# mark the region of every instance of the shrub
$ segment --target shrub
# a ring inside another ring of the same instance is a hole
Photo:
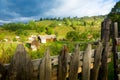
[[[71,31],[69,32],[68,32],[66,36],[67,40],[72,41],[78,41],[79,39],[79,32],[75,31]]]

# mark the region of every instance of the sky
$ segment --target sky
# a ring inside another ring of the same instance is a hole
[[[73,17],[78,16],[76,17],[91,16],[100,15],[104,15],[108,14],[111,10],[111,8],[113,8],[117,1],[120,1],[118,0],[0,0],[0,24],[14,22],[23,22],[31,20],[36,20],[41,18],[42,16],[42,18],[53,17]]]

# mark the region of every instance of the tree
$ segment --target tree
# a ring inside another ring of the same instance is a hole
[[[113,7],[111,11],[108,15],[108,17],[114,22],[120,22],[120,1],[118,2],[117,2],[115,6],[114,5],[114,9]]]
[[[44,19],[40,18],[40,22],[41,21]]]
[[[71,22],[69,18],[63,18],[63,20],[67,26],[70,26],[71,24]]]
[[[66,36],[67,40],[72,41],[78,41],[79,39],[79,32],[73,31],[69,31],[71,32],[68,32]]]
[[[45,26],[41,26],[37,28],[36,31],[36,32],[41,33],[41,32],[45,32]]]
[[[37,27],[35,21],[32,20],[28,22],[28,25],[30,29],[35,30],[36,30]]]
[[[47,27],[46,30],[46,34],[50,35],[54,32],[53,31],[52,29]]]

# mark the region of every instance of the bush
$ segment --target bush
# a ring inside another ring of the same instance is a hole
[[[71,31],[67,33],[66,38],[67,40],[72,41],[78,41],[79,39],[79,32],[75,31]]]
[[[53,33],[53,29],[49,28],[46,28],[46,34],[51,35]]]

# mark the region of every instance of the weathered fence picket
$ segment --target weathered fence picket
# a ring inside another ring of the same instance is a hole
[[[83,68],[82,75],[82,80],[90,80],[90,71],[91,61],[91,57],[92,51],[91,44],[88,44],[88,45],[83,55],[83,66],[82,70]]]
[[[68,72],[67,67],[68,61],[67,57],[68,59],[68,50],[66,45],[65,44],[58,58],[58,80],[66,80],[67,72]]]
[[[51,63],[50,52],[48,48],[45,54],[44,59],[43,57],[40,63],[40,64],[39,68],[40,66],[39,71],[39,80],[51,80],[51,73],[52,73],[51,69],[52,71],[51,67]]]
[[[15,54],[13,57],[12,62],[11,60],[10,66],[8,72],[8,80],[33,80],[33,65],[24,47],[22,44],[19,44],[17,47]]]
[[[94,60],[94,64],[93,68],[91,72],[91,80],[98,80],[99,69],[101,65],[102,52],[103,48],[102,44],[100,42],[99,44],[95,51],[94,58],[95,56]]]
[[[112,26],[113,34],[112,32],[113,37],[112,35],[113,47],[113,53],[114,67],[114,76],[115,80],[118,80],[118,70],[119,72],[118,67],[119,62],[118,59],[117,49],[117,45],[116,42],[117,44],[116,38],[118,38],[118,23],[116,21],[115,24],[114,22]]]
[[[69,79],[70,80],[77,80],[78,76],[78,72],[79,64],[80,60],[79,55],[81,55],[79,48],[79,44],[78,46],[77,44],[73,54],[71,55],[70,66]]]

